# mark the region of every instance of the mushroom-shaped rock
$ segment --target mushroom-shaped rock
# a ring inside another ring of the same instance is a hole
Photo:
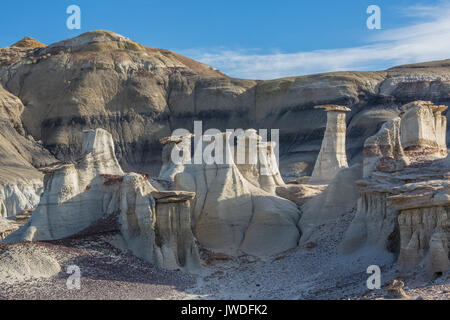
[[[195,194],[182,191],[158,191],[141,175],[132,173],[126,175],[120,189],[120,212],[119,221],[121,233],[129,249],[137,256],[169,270],[181,268],[190,271],[194,271],[200,268],[200,262],[198,250],[191,228],[190,209],[190,201]]]
[[[8,237],[8,241],[19,241],[24,240],[31,241],[59,239],[73,235],[87,228],[105,214],[109,214],[115,211],[117,199],[115,195],[117,187],[104,184],[103,175],[116,175],[120,176],[124,174],[114,154],[114,145],[111,135],[103,129],[88,130],[83,133],[82,157],[74,164],[66,164],[49,171],[44,177],[44,191],[39,204],[28,223],[22,228]]]
[[[281,198],[258,187],[259,178],[257,170],[251,174],[252,183],[246,178],[234,161],[234,157],[229,142],[230,134],[219,133],[214,135],[203,137],[203,164],[187,164],[182,167],[183,171],[175,175],[173,183],[175,188],[188,191],[195,192],[195,197],[192,201],[192,219],[194,234],[201,245],[211,250],[233,255],[242,252],[255,255],[269,255],[281,252],[296,246],[300,236],[297,224],[299,217],[299,211],[296,205],[291,201]],[[217,161],[221,159],[229,161]]]
[[[286,185],[283,180],[279,171],[277,159],[275,154],[276,142],[272,141],[263,141],[262,137],[258,135],[256,130],[252,129],[249,129],[241,134],[237,135],[237,146],[235,146],[234,159],[236,165],[243,176],[251,183],[255,186],[268,192],[274,194],[277,187]]]
[[[183,135],[174,135],[162,138],[160,142],[164,145],[162,153],[162,166],[160,171],[159,178],[171,181],[173,181],[175,175],[179,172],[183,171],[183,166],[191,162],[191,141],[194,135],[190,133]]]
[[[134,173],[124,174],[115,156],[112,136],[103,129],[84,131],[81,158],[74,164],[61,165],[47,171],[45,178],[45,188],[39,205],[26,225],[9,235],[5,240],[9,242],[24,241],[54,240],[76,235],[98,234],[104,232],[120,232],[128,248],[137,256],[165,269],[185,269],[193,272],[201,266],[196,244],[191,228],[190,201],[195,194],[191,192],[159,190],[151,184],[145,175]]]
[[[313,173],[309,182],[311,183],[326,184],[330,182],[342,168],[348,167],[345,145],[346,137],[346,129],[345,112],[351,111],[350,109],[344,106],[332,105],[324,105],[322,106],[317,106],[314,108],[327,110],[327,121],[326,128],[320,151],[314,167]]]

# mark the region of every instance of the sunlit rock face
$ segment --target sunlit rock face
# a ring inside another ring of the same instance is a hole
[[[7,217],[13,218],[21,214],[26,214],[33,209],[39,204],[40,198],[43,188],[43,182],[39,179],[33,179],[35,180],[19,181],[14,184],[8,183],[0,186],[0,217],[9,218]]]
[[[447,155],[446,138],[446,117],[440,114],[448,108],[445,106],[438,106],[426,101],[414,101],[403,106],[401,116],[386,122],[381,128],[377,134],[369,138],[365,141],[363,150],[364,176],[367,177],[374,170],[382,172],[394,172],[402,170],[406,165],[426,160],[433,160],[442,158]]]
[[[446,123],[441,114],[447,106],[436,106],[429,102],[417,101],[405,105],[401,117],[386,122],[377,134],[367,139],[364,145],[364,179],[356,182],[360,193],[355,217],[347,230],[340,247],[341,253],[350,253],[362,248],[372,247],[398,254],[398,262],[401,270],[405,271],[425,266],[430,274],[449,271],[448,241],[450,236],[448,208],[450,204],[450,182],[448,173],[450,166],[448,159],[442,159],[447,153],[443,132],[446,132]]]
[[[400,128],[401,118],[395,118],[385,123],[376,135],[370,137],[365,141],[363,151],[364,156],[363,159],[363,173],[364,177],[367,177],[375,170],[386,172],[393,172],[401,170],[409,163],[401,144]]]
[[[26,214],[36,207],[39,202],[43,187],[43,175],[36,168],[56,161],[56,159],[36,141],[30,136],[26,136],[21,120],[21,116],[25,107],[19,98],[4,89],[0,83],[0,193],[0,217],[13,219],[18,215],[22,215]]]
[[[348,167],[345,141],[346,143],[346,128],[345,113],[351,110],[345,107],[333,105],[317,106],[316,108],[323,108],[327,113],[327,124],[320,151],[315,164],[313,172],[311,176],[310,183],[320,183],[325,184],[331,182],[338,172],[343,168]]]
[[[414,151],[418,149],[429,154],[436,154],[436,157],[444,157],[447,155],[446,136],[446,117],[442,115],[442,112],[446,110],[448,106],[443,106],[435,105],[431,102],[427,101],[415,101],[403,106],[402,111],[403,111],[401,125],[401,142],[404,149]]]
[[[444,273],[449,270],[449,253],[448,243],[450,240],[450,215],[449,211],[450,199],[450,180],[446,179],[442,180],[433,180],[422,182],[411,183],[405,186],[400,187],[396,195],[391,196],[387,199],[391,207],[399,211],[398,220],[400,239],[400,249],[398,262],[401,269],[406,271],[412,269],[423,262],[430,274],[441,272]]]
[[[279,197],[274,194],[263,189],[264,180],[260,180],[258,162],[255,164],[245,163],[239,167],[234,161],[235,157],[229,143],[230,135],[222,133],[205,137],[202,150],[205,160],[200,163],[187,163],[182,166],[182,170],[175,175],[173,182],[174,188],[195,192],[196,196],[192,201],[192,219],[194,235],[202,246],[208,249],[233,255],[243,253],[260,256],[275,254],[297,246],[300,234],[297,224],[299,217],[299,212],[297,207],[293,202]],[[229,159],[223,163],[218,163],[217,158]],[[260,144],[260,148],[267,152],[267,146]],[[170,173],[170,166],[165,166]],[[167,176],[165,171],[160,176]]]
[[[113,143],[111,135],[103,129],[84,131],[83,150],[81,157],[76,163],[63,165],[50,170],[46,175],[44,181],[44,191],[39,204],[32,216],[30,222],[17,234],[11,235],[11,239],[17,236],[23,240],[32,241],[58,239],[75,234],[90,226],[93,222],[99,219],[105,214],[110,214],[114,211],[116,198],[114,196],[116,190],[104,184],[102,175],[124,176],[123,172],[115,157]]]
[[[450,216],[447,211],[449,207],[431,207],[425,208],[408,209],[401,211],[398,220],[400,228],[401,246],[399,259],[398,261],[401,269],[406,270],[412,269],[424,260],[428,270],[431,274],[440,272],[444,273],[450,269],[449,252],[448,244],[450,237],[449,227],[450,225]]]
[[[183,164],[187,163],[192,161],[191,146],[192,134],[188,134],[183,136],[170,136],[160,139],[160,143],[164,145],[162,152],[162,166],[160,171],[159,178],[164,179],[168,181],[173,181],[175,175],[183,170]],[[173,157],[178,157],[175,159],[171,158]]]
[[[133,173],[125,174],[115,158],[114,147],[111,135],[103,129],[84,131],[82,148],[83,152],[77,162],[48,169],[45,178],[45,188],[39,204],[27,224],[7,237],[4,241],[32,241],[60,239],[76,235],[94,234],[119,231],[128,247],[135,255],[162,267],[170,269],[182,268],[195,271],[200,266],[197,248],[191,230],[189,202],[195,194],[178,191],[165,191],[154,188],[145,175]]]
[[[130,173],[125,176],[120,186],[119,194],[120,202],[119,207],[120,214],[118,219],[120,230],[129,250],[139,257],[167,269],[176,269],[181,268],[187,271],[194,272],[200,268],[200,259],[197,246],[191,230],[190,209],[190,200],[194,198],[194,193],[182,191],[172,191],[158,190],[150,184],[148,180],[140,174]]]
[[[397,116],[402,103],[418,100],[429,100],[443,104],[450,102],[449,92],[450,81],[448,60],[401,66],[378,72],[334,72],[261,81],[230,78],[214,68],[167,50],[147,47],[110,31],[92,31],[40,48],[0,47],[0,81],[7,90],[23,102],[24,108],[19,117],[25,131],[51,151],[61,161],[74,160],[81,153],[82,131],[102,127],[112,134],[118,159],[123,169],[158,175],[161,165],[159,138],[170,135],[176,128],[185,128],[191,131],[194,120],[201,120],[206,128],[216,128],[223,131],[229,128],[253,128],[280,129],[280,153],[282,159],[280,168],[283,174],[293,179],[300,175],[311,175],[322,142],[326,115],[312,107],[319,104],[339,104],[348,106],[352,110],[347,117],[347,157],[351,165],[360,159],[364,140],[377,132],[381,124]]]
[[[237,135],[237,143],[234,147],[234,161],[241,174],[243,175],[245,179],[255,186],[262,189],[268,193],[275,194],[276,188],[285,185],[280,173],[276,156],[274,151],[277,146],[275,141],[264,141],[261,136],[258,135],[256,130],[250,129]]]

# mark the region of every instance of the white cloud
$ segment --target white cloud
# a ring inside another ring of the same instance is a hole
[[[188,50],[183,52],[192,58],[212,66],[234,77],[256,79],[267,79],[323,72],[350,70],[372,70],[396,65],[450,58],[450,6],[431,7],[413,6],[404,11],[409,16],[422,21],[405,27],[382,31],[375,37],[371,39],[368,45],[349,48],[292,53],[252,54],[247,50],[215,50],[208,52],[197,50]]]

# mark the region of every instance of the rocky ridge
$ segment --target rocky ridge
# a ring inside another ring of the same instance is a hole
[[[319,104],[341,104],[351,108],[346,121],[348,127],[347,144],[348,160],[351,165],[360,159],[364,140],[377,132],[382,123],[397,116],[403,103],[418,100],[428,100],[442,104],[449,103],[449,61],[441,61],[398,67],[379,72],[339,72],[264,81],[233,79],[210,67],[181,56],[170,51],[146,47],[114,33],[105,31],[91,31],[78,37],[35,49],[9,47],[0,49],[0,75],[3,86],[26,105],[20,118],[27,133],[39,140],[60,160],[70,160],[81,151],[81,132],[86,129],[103,128],[112,133],[119,162],[128,171],[138,171],[157,175],[161,164],[159,139],[169,135],[177,128],[184,128],[192,132],[193,120],[202,120],[204,129],[215,128],[221,131],[230,128],[280,128],[280,151],[283,176],[311,175],[325,127],[325,115],[312,107]]]

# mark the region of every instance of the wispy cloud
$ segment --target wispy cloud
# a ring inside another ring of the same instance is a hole
[[[372,38],[368,44],[349,48],[291,53],[283,53],[261,54],[251,53],[247,50],[228,50],[222,49],[209,51],[199,50],[189,50],[183,52],[195,59],[217,68],[231,76],[243,78],[260,79],[268,79],[322,72],[352,70],[372,70],[395,65],[450,58],[450,5],[445,5],[438,7],[429,7],[419,6],[409,7],[404,13],[418,21],[410,25],[400,28],[381,31],[376,37]]]

